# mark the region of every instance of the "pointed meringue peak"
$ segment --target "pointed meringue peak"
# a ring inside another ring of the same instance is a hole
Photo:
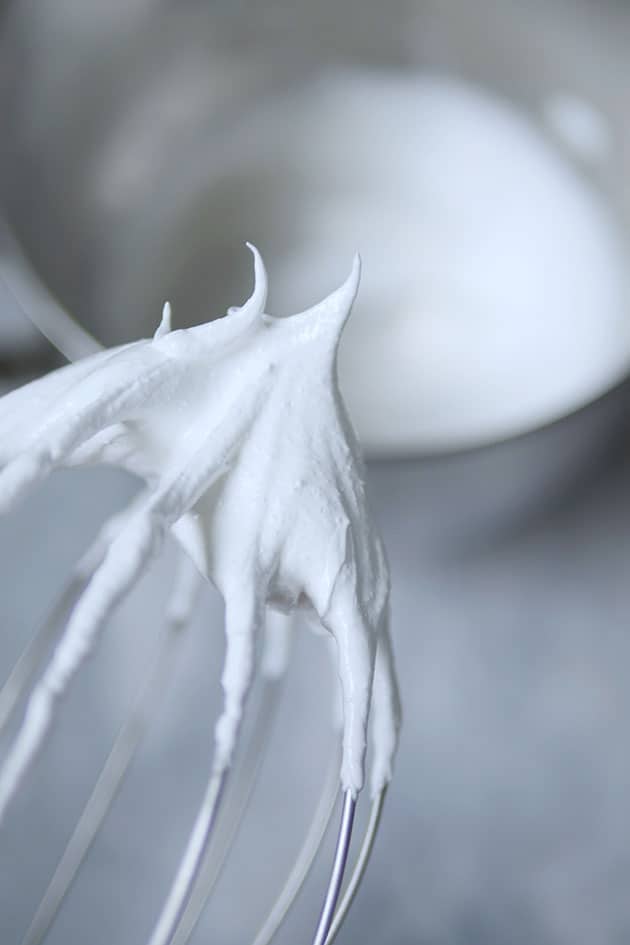
[[[253,255],[254,259],[254,289],[248,300],[241,307],[231,307],[228,311],[228,316],[237,314],[244,320],[253,322],[263,314],[267,300],[268,286],[267,272],[261,256],[257,248],[247,241],[246,245]]]
[[[333,339],[338,340],[349,316],[358,291],[361,274],[361,259],[357,252],[353,259],[351,271],[343,284],[323,300],[310,308],[288,319],[295,327],[303,328],[307,326],[309,336],[318,335],[324,333],[330,334]]]
[[[170,302],[166,301],[163,307],[161,321],[155,333],[154,338],[156,340],[170,333],[172,329],[172,311]]]

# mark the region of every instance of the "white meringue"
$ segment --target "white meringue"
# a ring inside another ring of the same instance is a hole
[[[225,705],[216,727],[215,771],[222,771],[230,764],[244,704],[255,668],[255,647],[268,605],[284,611],[307,608],[336,639],[344,710],[343,788],[355,794],[362,788],[367,723],[374,677],[375,684],[373,790],[378,792],[390,778],[399,724],[399,705],[389,637],[389,576],[384,551],[367,510],[359,448],[338,389],[336,362],[339,338],[357,292],[361,268],[357,257],[347,282],[322,303],[288,319],[264,315],[267,283],[263,262],[254,248],[256,284],[250,300],[221,319],[186,330],[171,331],[168,306],[154,338],[99,353],[55,372],[0,399],[0,510],[7,508],[56,467],[100,463],[119,465],[144,479],[148,487],[105,539],[106,551],[28,705],[25,721],[0,776],[0,815],[16,789],[50,723],[55,702],[90,651],[111,609],[136,581],[171,529],[203,574],[215,584],[225,599],[227,648],[223,678]]]

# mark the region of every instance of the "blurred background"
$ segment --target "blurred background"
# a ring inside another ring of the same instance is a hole
[[[369,457],[369,490],[392,564],[394,632],[406,716],[400,759],[373,861],[339,942],[450,945],[625,943],[630,937],[629,721],[630,339],[628,236],[630,197],[630,3],[622,0],[330,0],[308,3],[189,0],[17,1],[3,6],[0,27],[0,390],[5,391],[64,361],[24,313],[72,357],[90,348],[89,334],[108,346],[153,333],[167,297],[178,328],[219,316],[250,293],[253,266],[243,242],[256,242],[270,271],[269,311],[283,315],[305,308],[342,281],[358,248],[365,264],[362,287],[340,356],[341,383]],[[185,841],[208,769],[223,647],[221,601],[207,588],[142,751],[69,900],[49,936],[50,943],[135,943],[147,940]],[[174,557],[172,549],[119,611],[102,646],[64,705],[59,724],[12,812],[0,852],[0,940],[19,943],[154,649]],[[255,796],[232,859],[192,941],[249,942],[283,882],[314,808],[333,747],[330,668],[320,640],[298,627],[288,680]],[[102,521],[129,500],[138,484],[113,470],[59,474],[0,524],[0,663],[4,679]],[[330,840],[278,942],[310,941],[332,854]]]

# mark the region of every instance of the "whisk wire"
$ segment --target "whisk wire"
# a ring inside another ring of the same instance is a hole
[[[176,877],[156,926],[150,938],[149,945],[171,945],[173,939],[199,875],[205,853],[213,833],[222,799],[226,788],[230,769],[225,768],[212,773],[183,858],[180,864]]]
[[[174,651],[180,635],[170,626],[164,634],[149,674],[131,714],[121,727],[103,768],[84,808],[23,940],[21,945],[41,945],[54,921],[115,799],[149,725],[154,716],[166,685],[172,676]]]
[[[18,659],[0,691],[0,734],[4,731],[18,704],[34,680],[49,649],[58,639],[63,630],[65,619],[81,596],[87,585],[87,580],[80,575],[71,579],[42,625],[33,637]]]
[[[220,877],[237,836],[251,798],[264,757],[264,748],[272,728],[283,680],[279,679],[265,679],[256,712],[254,726],[242,758],[236,762],[231,790],[227,793],[225,803],[218,818],[214,842],[210,844],[196,884],[172,940],[172,945],[186,945],[194,931],[206,905]]]
[[[338,794],[340,760],[340,749],[338,748],[327,770],[319,800],[306,835],[293,867],[276,901],[255,937],[253,945],[269,945],[284,922],[299,894],[311,870],[332,818]]]
[[[351,841],[356,807],[356,798],[351,791],[345,791],[344,796],[342,814],[332,871],[318,925],[313,941],[313,945],[325,945],[332,924],[337,903],[340,894]]]
[[[334,917],[325,941],[325,945],[332,945],[336,938],[354,901],[364,877],[373,849],[380,823],[387,791],[386,787],[372,800],[369,819],[359,853],[358,857],[340,903],[335,912]]]

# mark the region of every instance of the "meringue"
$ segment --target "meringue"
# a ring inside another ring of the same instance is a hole
[[[139,577],[171,531],[205,577],[212,581],[224,598],[227,647],[223,674],[224,708],[216,726],[214,768],[219,773],[230,765],[245,703],[256,667],[256,646],[268,607],[285,612],[306,611],[335,638],[344,712],[342,787],[354,795],[363,787],[368,715],[374,689],[372,791],[379,792],[390,779],[401,717],[389,632],[389,575],[384,548],[368,514],[360,450],[338,388],[336,362],[339,339],[358,289],[361,268],[357,256],[348,280],[322,303],[286,319],[264,314],[268,281],[259,253],[253,247],[256,285],[250,299],[225,317],[185,330],[172,331],[168,304],[155,337],[99,353],[61,369],[0,399],[0,511],[8,509],[57,467],[99,463],[119,466],[142,478],[147,487],[105,536],[102,557],[44,674],[31,695],[21,729],[0,776],[0,816],[18,786],[51,723],[55,704],[95,643],[110,611]]]

